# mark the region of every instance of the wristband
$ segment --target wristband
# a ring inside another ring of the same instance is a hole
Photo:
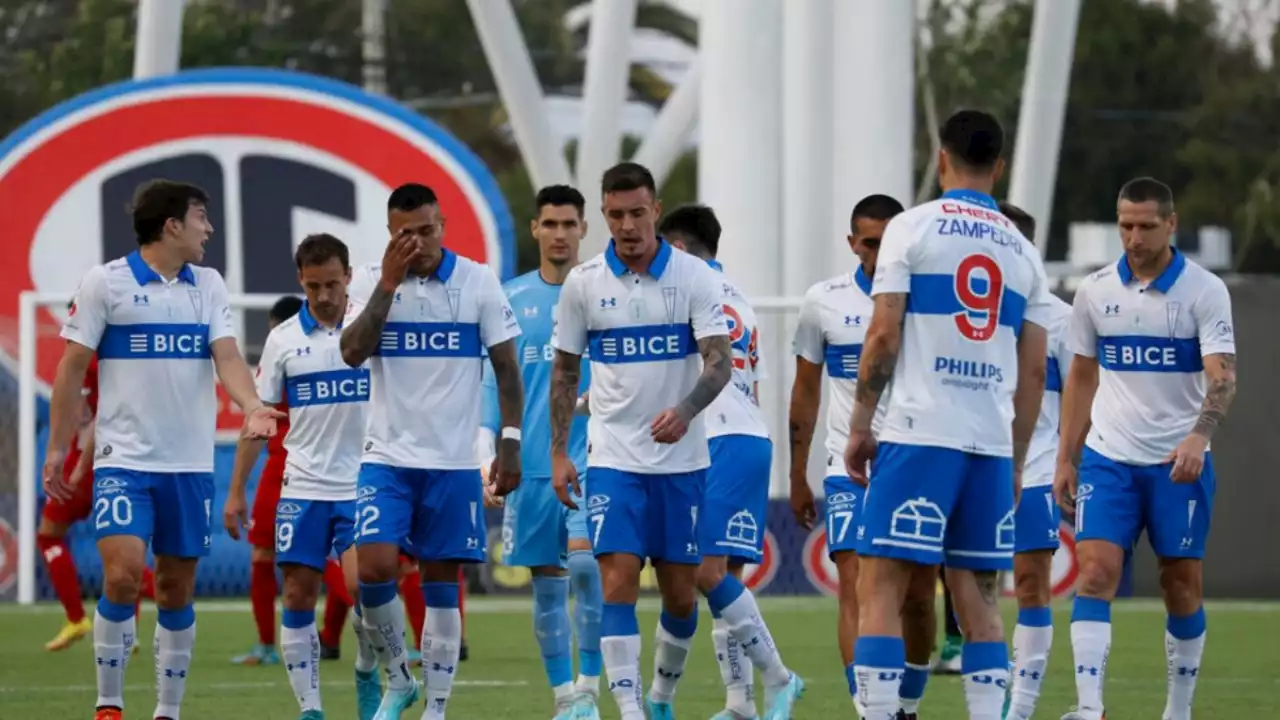
[[[517,442],[521,442],[521,438],[522,436],[520,428],[507,426],[507,427],[502,428],[500,437],[505,440],[513,440]]]

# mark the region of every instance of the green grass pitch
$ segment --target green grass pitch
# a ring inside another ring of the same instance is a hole
[[[528,598],[475,598],[468,602],[467,635],[472,657],[460,666],[449,710],[451,718],[551,718],[551,702],[532,634]],[[62,618],[57,605],[0,606],[0,718],[82,719],[91,717],[95,695],[91,640],[87,638],[63,653],[45,653],[43,643],[59,629]],[[1280,717],[1280,604],[1215,602],[1208,605],[1208,642],[1195,705],[1196,720]],[[246,601],[197,602],[198,639],[184,706],[184,718],[253,718],[257,720],[290,720],[299,714],[282,667],[233,667],[227,659],[249,647],[254,635]],[[797,708],[796,718],[854,718],[835,645],[835,601],[823,598],[778,598],[762,600],[763,611],[788,664],[808,681],[808,692]],[[1165,698],[1164,613],[1157,601],[1133,600],[1116,603],[1114,639],[1109,663],[1106,694],[1111,720],[1159,718]],[[675,706],[681,718],[708,718],[722,706],[723,692],[711,652],[709,615],[705,614]],[[1050,668],[1037,718],[1057,719],[1074,701],[1067,604],[1055,607],[1056,634]],[[145,605],[139,635],[145,651],[132,663],[127,676],[126,718],[149,718],[154,705],[154,683],[149,650],[154,632],[154,612]],[[342,659],[322,664],[323,697],[328,718],[354,718],[354,693],[351,686],[353,639],[349,630]],[[949,677],[933,677],[926,693],[921,716],[927,720],[960,720],[966,717],[959,680]],[[651,658],[650,635],[656,621],[655,604],[642,601],[641,624],[646,637],[645,658]],[[618,718],[612,699],[606,695],[601,704],[603,718]],[[1006,606],[1006,623],[1013,622],[1014,607]],[[651,660],[645,660],[645,680],[652,676]]]

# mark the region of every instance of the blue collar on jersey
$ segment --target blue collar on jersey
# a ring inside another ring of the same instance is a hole
[[[647,269],[648,274],[656,279],[661,277],[669,262],[672,252],[671,246],[663,238],[659,237],[657,253]],[[614,275],[620,277],[630,270],[616,254],[614,240],[611,238],[605,253],[606,262]]]
[[[1171,248],[1173,255],[1171,262],[1166,268],[1149,286],[1163,294],[1167,294],[1184,270],[1187,262],[1185,256],[1175,248]],[[1135,279],[1126,257],[1122,255],[1116,266],[1120,281],[1126,286]]]
[[[308,302],[304,300],[302,305],[297,314],[299,319],[300,326],[305,335],[309,335],[321,326],[310,311]],[[336,329],[342,329],[342,318],[340,317],[337,324]]]
[[[981,206],[994,211],[999,211],[999,206],[997,201],[988,194],[977,191],[966,189],[948,190],[942,194],[942,198],[958,200]]]
[[[853,276],[856,284],[867,296],[871,295],[873,284],[872,279],[866,275],[863,267],[860,265],[855,271]]]
[[[141,256],[139,251],[135,250],[126,256],[126,260],[138,284],[144,286],[152,282],[165,282],[164,278],[147,264]],[[184,264],[177,275],[178,280],[195,286],[196,280],[194,272],[189,264]]]
[[[446,248],[442,248],[441,260],[437,266],[428,276],[429,279],[435,279],[441,282],[448,282],[452,275],[457,265],[457,255]]]
[[[708,259],[707,264],[713,269],[717,271],[723,272],[723,266],[718,260],[714,259]]]

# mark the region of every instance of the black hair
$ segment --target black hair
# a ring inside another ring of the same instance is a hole
[[[142,184],[136,189],[131,207],[132,221],[138,244],[144,246],[160,240],[167,221],[172,219],[184,221],[188,211],[192,205],[208,205],[208,193],[196,185],[162,179],[155,179]]]
[[[297,296],[291,295],[282,296],[269,310],[269,317],[278,323],[283,322],[297,314],[303,305],[303,300]]]
[[[396,188],[388,198],[388,210],[411,211],[427,205],[438,205],[438,200],[434,191],[429,187],[416,183],[406,183]]]
[[[568,185],[559,184],[544,187],[538,191],[535,200],[535,210],[539,215],[543,206],[564,206],[571,205],[576,209],[580,218],[584,215],[585,200],[582,194],[576,189]]]
[[[1132,179],[1125,183],[1120,190],[1118,200],[1126,200],[1133,203],[1156,202],[1158,209],[1158,213],[1161,218],[1166,218],[1174,213],[1174,200],[1171,188],[1164,183],[1152,177],[1146,176]]]
[[[977,110],[960,110],[949,117],[940,129],[940,139],[942,146],[953,160],[964,168],[975,171],[988,171],[995,167],[1003,152],[1004,132],[998,120],[989,113]]]
[[[642,165],[632,162],[622,162],[606,170],[602,177],[601,186],[602,195],[645,188],[649,190],[651,195],[656,196],[656,184],[652,173]]]
[[[722,228],[713,210],[708,206],[697,204],[687,204],[676,208],[661,219],[658,229],[660,236],[676,233],[682,236],[690,246],[686,248],[691,254],[713,258],[717,256]]]
[[[335,258],[339,260],[343,269],[349,269],[349,249],[340,239],[330,234],[320,233],[307,236],[299,245],[295,253],[295,261],[299,270],[306,266],[316,266],[323,265]]]
[[[1000,212],[1012,221],[1022,235],[1028,240],[1034,241],[1036,228],[1036,224],[1035,220],[1031,215],[1021,208],[1013,204],[1006,201],[1002,201],[998,203]]]
[[[883,194],[872,194],[862,199],[854,206],[850,220],[851,228],[856,228],[856,221],[860,218],[882,221],[886,221],[904,211],[903,205],[893,197]]]

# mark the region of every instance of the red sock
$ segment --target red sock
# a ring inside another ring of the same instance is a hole
[[[349,610],[353,603],[347,590],[344,576],[340,564],[333,560],[329,560],[324,571],[324,580],[327,590],[327,595],[320,638],[321,645],[328,647],[340,646],[342,634]]]
[[[250,596],[254,620],[257,627],[260,644],[273,646],[275,642],[275,603],[278,592],[275,568],[272,562],[252,562],[250,585]]]
[[[426,612],[425,601],[421,587],[421,578],[419,570],[415,569],[401,577],[399,587],[410,623],[414,631],[413,639],[415,648],[420,649],[421,639]]]
[[[459,587],[458,606],[461,619],[462,629],[462,637],[465,638],[465,607],[466,585],[465,573],[460,565],[458,572],[458,583]]]
[[[60,602],[63,606],[69,622],[77,623],[85,619],[85,614],[75,562],[63,539],[44,535],[38,535],[37,544],[46,565],[48,577]]]

